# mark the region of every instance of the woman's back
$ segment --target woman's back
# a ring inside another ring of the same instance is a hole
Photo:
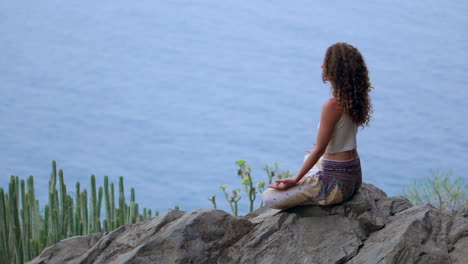
[[[340,119],[335,126],[332,135],[325,151],[325,153],[333,154],[335,153],[353,150],[357,148],[357,144],[356,137],[358,128],[356,124],[355,125],[347,114],[343,113]]]

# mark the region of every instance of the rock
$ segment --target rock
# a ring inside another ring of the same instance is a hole
[[[439,211],[428,205],[424,205],[411,208],[395,216],[389,224],[383,229],[370,235],[358,254],[348,263],[451,263],[449,253],[453,241],[449,241],[447,232],[452,224],[454,218],[451,213]],[[465,229],[468,223],[465,221]]]
[[[465,237],[461,239],[455,244],[454,249],[451,254],[450,253],[453,263],[460,264],[466,264],[466,263],[468,259],[468,237]]]
[[[457,264],[466,264],[468,259],[468,230],[467,223],[468,215],[464,214],[457,214],[454,218],[452,225],[449,232],[448,238],[449,242],[452,246],[449,250],[451,251],[450,256],[453,262]]]
[[[103,237],[104,233],[97,233],[86,236],[74,237],[65,239],[54,245],[43,250],[40,256],[33,260],[34,263],[48,263],[49,260],[53,260],[53,263],[66,263],[74,259],[78,258],[84,254]]]
[[[122,227],[112,232],[66,239],[46,249],[29,263],[206,263],[340,263],[467,263],[468,241],[468,219],[466,215],[436,209],[428,205],[413,207],[405,197],[389,197],[382,191],[372,185],[364,183],[358,193],[350,200],[339,205],[325,206],[300,206],[281,211],[267,208],[262,208],[243,217],[235,217],[221,210],[209,209],[200,209],[189,212],[174,210],[143,222]]]

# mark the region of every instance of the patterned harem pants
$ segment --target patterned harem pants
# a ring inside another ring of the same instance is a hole
[[[359,158],[347,161],[338,161],[322,159],[318,171],[309,176],[305,176],[294,186],[286,190],[278,190],[273,188],[269,188],[262,193],[262,199],[266,207],[277,209],[286,209],[298,205],[329,205],[343,202],[350,199],[361,185],[362,181],[362,176],[360,162]]]

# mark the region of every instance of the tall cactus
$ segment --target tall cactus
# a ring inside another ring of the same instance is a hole
[[[118,220],[118,224],[119,226],[124,225],[129,223],[126,222],[127,210],[127,206],[125,202],[125,198],[123,181],[123,177],[121,176],[120,175],[119,182],[119,201]]]
[[[78,182],[76,183],[75,200],[75,217],[74,226],[75,226],[74,230],[74,234],[79,236],[82,235],[83,235],[83,221],[81,215],[81,201],[80,194],[81,196],[80,189],[80,183]]]
[[[95,175],[91,175],[91,193],[90,200],[91,198],[90,204],[90,208],[89,227],[90,233],[98,232],[97,231],[95,219],[96,217],[97,203],[97,199],[96,188]]]
[[[103,194],[103,188],[101,185],[98,190],[98,199],[97,203],[96,208],[95,220],[96,232],[100,232],[102,231],[101,226],[100,218],[101,214],[101,209]]]
[[[80,196],[81,196],[81,206],[80,204],[81,209],[81,213],[83,221],[83,235],[89,234],[88,220],[88,216],[87,197],[87,191],[88,190],[84,189]]]
[[[50,218],[50,212],[49,205],[45,205],[44,212],[44,218],[43,227],[41,231],[41,240],[40,238],[41,243],[41,247],[44,248],[49,245],[48,243],[48,239],[50,226],[49,222]]]
[[[28,199],[30,208],[31,226],[32,232],[31,237],[33,241],[35,240],[39,240],[41,224],[42,224],[42,220],[40,215],[39,214],[39,203],[35,196],[34,181],[34,179],[32,175],[28,178]]]
[[[136,217],[137,217],[135,213],[135,192],[134,188],[131,188],[130,202],[128,220],[129,223],[135,223],[136,221]]]
[[[47,245],[56,244],[59,240],[60,226],[59,215],[59,211],[58,196],[56,188],[57,178],[56,162],[54,160],[52,163],[52,169],[51,178],[49,182],[49,222],[49,231],[47,235]]]
[[[117,221],[116,217],[117,215],[115,207],[115,196],[114,185],[115,184],[111,183],[111,194],[110,198],[111,206],[111,230],[113,230],[117,228]]]
[[[58,236],[60,240],[65,238],[67,231],[68,228],[67,223],[68,225],[67,216],[67,205],[68,207],[67,199],[67,195],[66,186],[64,182],[63,172],[60,168],[59,173],[59,178],[60,198],[60,202],[59,200],[60,207],[58,207],[59,213],[59,225],[60,227]]]
[[[110,231],[111,227],[113,226],[112,221],[113,223],[113,219],[111,211],[112,211],[111,204],[111,197],[109,191],[109,187],[108,176],[105,176],[104,179],[104,194],[105,206],[106,214],[105,227],[105,231]]]
[[[29,252],[29,245],[28,240],[30,232],[29,219],[29,211],[27,199],[25,199],[26,195],[25,187],[25,183],[24,179],[20,179],[21,207],[20,212],[21,232],[21,238],[23,249],[23,259],[28,259],[27,252]]]
[[[0,257],[1,263],[8,263],[10,259],[9,227],[9,223],[8,225],[9,219],[8,220],[7,217],[10,213],[9,214],[8,209],[6,203],[9,200],[4,196],[6,196],[3,189],[4,188],[0,188],[0,241]]]
[[[66,237],[69,237],[75,235],[74,230],[74,215],[73,198],[72,196],[67,194],[66,199],[66,220],[67,222]]]
[[[23,263],[30,260],[36,256],[46,247],[56,243],[60,240],[70,236],[85,235],[95,232],[110,231],[122,225],[143,220],[151,217],[151,210],[143,209],[143,214],[139,214],[139,207],[135,197],[135,190],[131,187],[130,201],[128,205],[125,199],[123,177],[119,177],[119,208],[115,208],[115,199],[114,184],[110,182],[110,189],[107,175],[104,180],[104,187],[97,188],[95,176],[91,175],[91,194],[88,202],[88,193],[86,189],[81,190],[79,181],[76,185],[76,192],[74,197],[67,193],[62,169],[57,171],[56,162],[53,160],[48,189],[48,202],[45,206],[43,216],[39,212],[39,203],[35,196],[33,176],[21,181],[18,176],[11,176],[8,193],[0,187],[0,263]],[[101,207],[103,198],[106,209],[106,217],[103,221],[104,230],[101,226]]]
[[[21,236],[21,229],[19,217],[19,205],[18,188],[19,190],[18,183],[18,177],[12,176],[9,186],[10,216],[10,240],[14,247],[13,255],[13,259],[15,263],[23,263],[23,248]]]

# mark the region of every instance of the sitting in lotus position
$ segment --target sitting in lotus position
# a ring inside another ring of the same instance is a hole
[[[306,150],[309,154],[306,158],[301,168],[295,177],[277,180],[262,193],[262,200],[266,206],[276,209],[284,209],[299,205],[327,205],[339,203],[350,199],[359,188],[362,182],[360,160],[358,155],[356,138],[358,127],[368,126],[372,110],[369,93],[372,88],[369,80],[367,68],[363,57],[357,48],[345,43],[336,43],[327,49],[322,67],[322,78],[324,82],[328,81],[331,85],[332,98],[328,99],[323,105],[315,147],[311,150]],[[315,163],[317,168],[312,169]]]

